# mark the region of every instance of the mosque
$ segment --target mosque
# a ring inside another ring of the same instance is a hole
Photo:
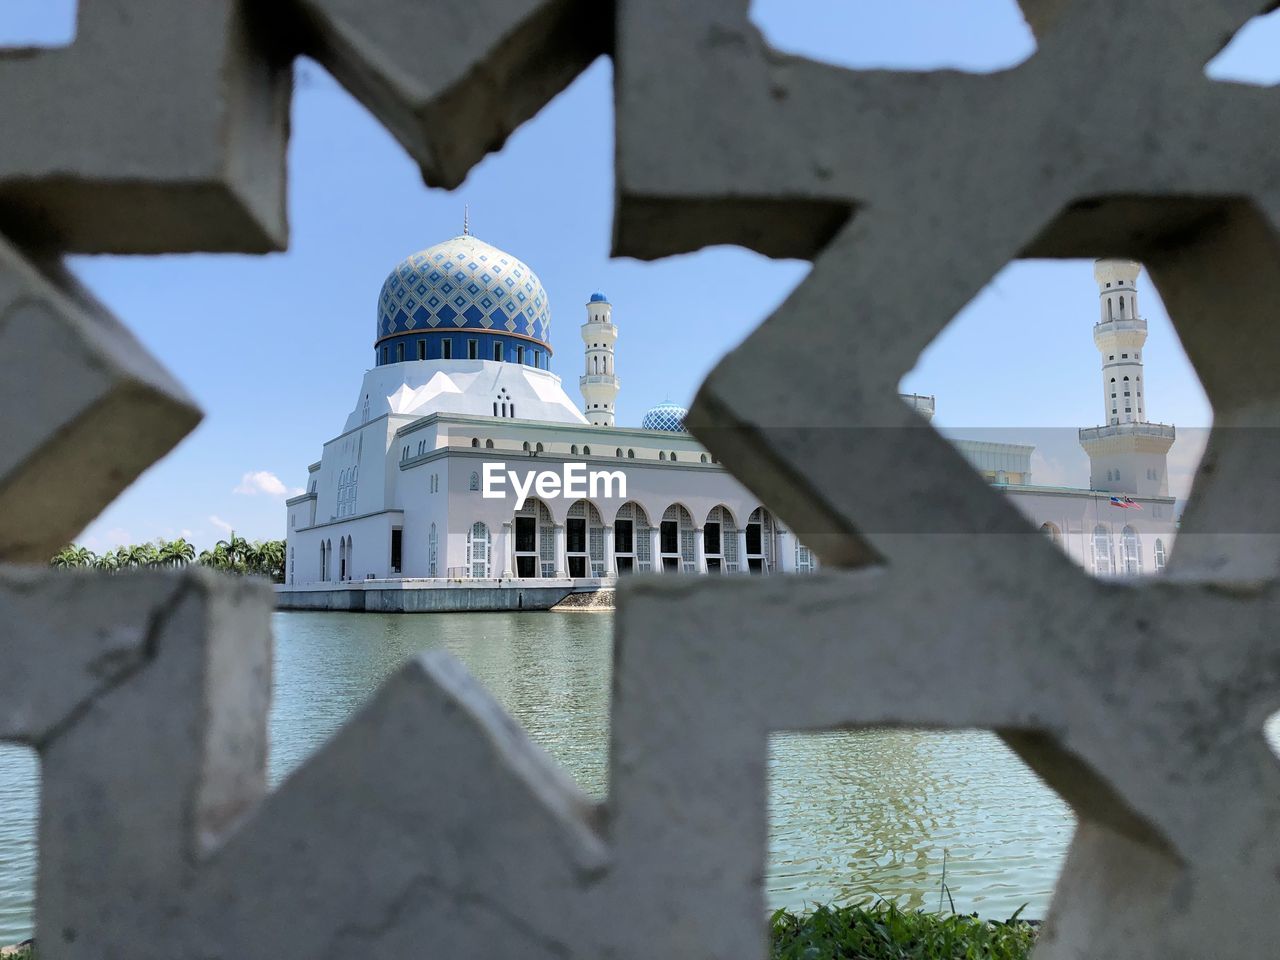
[[[529,265],[465,232],[404,259],[386,278],[378,298],[374,366],[366,371],[347,422],[308,469],[305,492],[287,501],[287,568],[279,599],[283,607],[393,610],[490,609],[548,606],[571,592],[595,590],[630,572],[770,575],[814,570],[818,563],[809,549],[683,428],[684,409],[665,402],[649,409],[638,428],[616,425],[615,410],[621,383],[614,365],[619,333],[608,298],[593,292],[585,306],[579,404],[569,397],[553,369],[548,294]],[[1032,445],[962,441],[956,444],[985,478],[1005,490],[1030,520],[1083,566],[1103,575],[1160,570],[1172,540],[1174,500],[1168,496],[1165,463],[1174,428],[1144,421],[1141,351],[1147,332],[1136,303],[1137,263],[1107,259],[1096,264],[1102,314],[1093,331],[1102,358],[1107,424],[1079,432],[1093,467],[1089,489],[1036,486],[1031,478]],[[933,397],[905,397],[924,417],[933,417]]]

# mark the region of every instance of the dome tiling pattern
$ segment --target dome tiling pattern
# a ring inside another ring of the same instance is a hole
[[[478,329],[519,334],[546,343],[549,339],[550,310],[547,295],[538,277],[524,262],[470,235],[461,235],[404,258],[386,279],[379,295],[377,337],[435,329]]]
[[[668,403],[663,403],[650,408],[642,418],[642,429],[649,430],[675,432],[685,432],[684,420],[688,413],[687,409],[676,404]]]

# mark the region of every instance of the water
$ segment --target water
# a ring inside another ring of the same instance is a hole
[[[1043,917],[1073,825],[1069,810],[992,735],[976,732],[858,731],[815,735],[780,734],[771,743],[769,906],[791,906],[883,896],[906,905],[937,909],[945,851],[947,882],[957,910],[1003,919],[1026,902],[1026,916]],[[593,797],[605,796],[612,615],[524,613],[412,615],[285,613],[275,615],[277,688],[270,721],[272,742],[271,775],[275,783],[315,750],[400,663],[419,650],[444,647],[456,656]],[[0,945],[30,936],[37,768],[29,750],[0,748]]]

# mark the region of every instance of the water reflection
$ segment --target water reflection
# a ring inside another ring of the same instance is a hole
[[[773,907],[881,896],[936,910],[945,850],[948,880],[958,909],[1002,919],[1026,901],[1028,916],[1043,916],[1071,827],[1069,812],[995,737],[981,733],[931,733],[899,730],[806,735],[779,734],[771,742],[769,905]],[[271,781],[277,782],[309,755],[407,658],[424,649],[444,648],[456,655],[547,751],[594,797],[605,796],[612,615],[523,613],[408,615],[277,613],[275,689],[271,718]],[[0,944],[29,936],[33,878],[37,770],[30,751],[0,747]]]

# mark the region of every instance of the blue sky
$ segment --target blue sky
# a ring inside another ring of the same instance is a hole
[[[253,539],[284,535],[284,493],[301,485],[323,442],[339,432],[372,358],[376,297],[384,276],[403,256],[461,232],[463,204],[470,204],[473,233],[529,262],[551,295],[554,361],[575,398],[583,304],[594,289],[609,294],[619,326],[620,424],[637,424],[646,407],[666,399],[686,403],[718,356],[742,340],[804,278],[809,266],[723,247],[653,263],[608,259],[612,211],[611,64],[602,59],[451,193],[425,189],[412,162],[372,118],[314,63],[300,62],[289,157],[291,242],[287,253],[266,256],[76,257],[71,266],[192,392],[207,419],[179,448],[145,474],[92,524],[82,539],[94,549],[183,533],[204,547],[232,528]],[[1097,304],[1089,261],[1037,262],[1008,266],[929,348],[902,387],[937,396],[939,424],[962,434],[1024,438],[1044,448],[1033,468],[1045,482],[1083,483],[1085,460],[1073,446],[1074,427],[1096,424],[1102,416],[1097,355],[1090,337]],[[752,13],[771,41],[781,49],[854,67],[1000,69],[1025,59],[1035,46],[1013,0],[756,0]],[[1182,428],[1207,426],[1211,412],[1151,285],[1142,283],[1139,300],[1152,325],[1147,350],[1148,414]],[[75,4],[63,0],[5,0],[0,13],[0,45],[67,42]],[[1280,78],[1265,46],[1279,31],[1274,18],[1246,31],[1214,66],[1215,75],[1269,84]],[[1196,452],[1174,450],[1188,474]]]

